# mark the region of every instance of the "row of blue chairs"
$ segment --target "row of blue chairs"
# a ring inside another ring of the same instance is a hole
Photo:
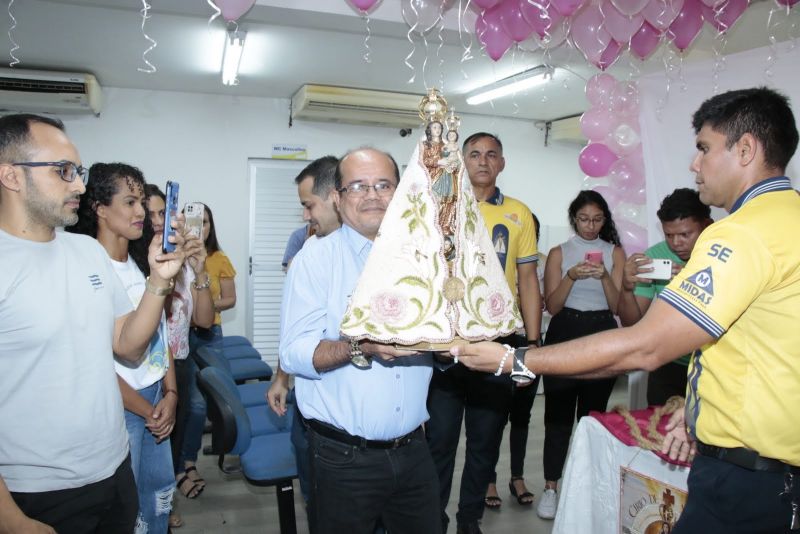
[[[268,407],[265,396],[273,370],[263,361],[247,339],[239,336],[224,337],[221,350],[203,346],[194,354],[200,369],[197,379],[200,389],[206,399],[209,418],[212,424],[211,437],[211,452],[219,456],[218,466],[226,473],[240,472],[248,483],[258,486],[275,486],[279,517],[280,533],[285,534],[296,534],[293,479],[297,477],[297,468],[290,437],[295,405],[289,403],[287,415],[279,417]],[[240,469],[231,469],[225,466],[225,454],[239,455]],[[253,352],[258,356],[257,362],[268,368],[269,373],[256,363]]]

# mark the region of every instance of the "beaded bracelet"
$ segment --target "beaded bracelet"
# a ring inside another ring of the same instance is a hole
[[[502,374],[505,363],[509,357],[509,356],[514,354],[515,349],[507,344],[502,345],[506,350],[500,362],[499,366],[497,370],[494,374],[495,376],[499,376]]]

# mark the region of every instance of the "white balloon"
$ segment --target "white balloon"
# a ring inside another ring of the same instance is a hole
[[[442,18],[443,4],[443,0],[401,0],[401,13],[404,20],[413,31],[420,34],[424,34],[436,27]]]

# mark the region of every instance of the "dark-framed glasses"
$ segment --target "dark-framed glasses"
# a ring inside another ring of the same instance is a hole
[[[360,182],[352,183],[338,190],[339,193],[346,193],[354,197],[364,197],[372,188],[378,196],[388,196],[392,194],[396,186],[388,181],[383,181],[372,185],[365,184]]]
[[[61,179],[67,182],[73,182],[79,175],[85,186],[88,180],[88,169],[71,161],[63,160],[62,161],[52,162],[14,162],[11,164],[29,167],[55,167],[58,169]]]
[[[586,216],[579,216],[574,219],[578,222],[583,225],[589,225],[591,222],[595,225],[602,225],[605,221],[605,216],[599,216],[591,218]]]

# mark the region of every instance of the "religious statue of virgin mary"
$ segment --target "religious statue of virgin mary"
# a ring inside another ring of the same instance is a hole
[[[449,115],[446,100],[436,89],[430,89],[420,104],[420,115],[425,124],[424,136],[419,140],[387,211],[341,325],[341,333],[350,338],[395,344],[423,350],[444,350],[456,342],[487,340],[512,333],[523,325],[514,294],[510,290],[471,188],[458,143],[460,120],[453,111]]]

